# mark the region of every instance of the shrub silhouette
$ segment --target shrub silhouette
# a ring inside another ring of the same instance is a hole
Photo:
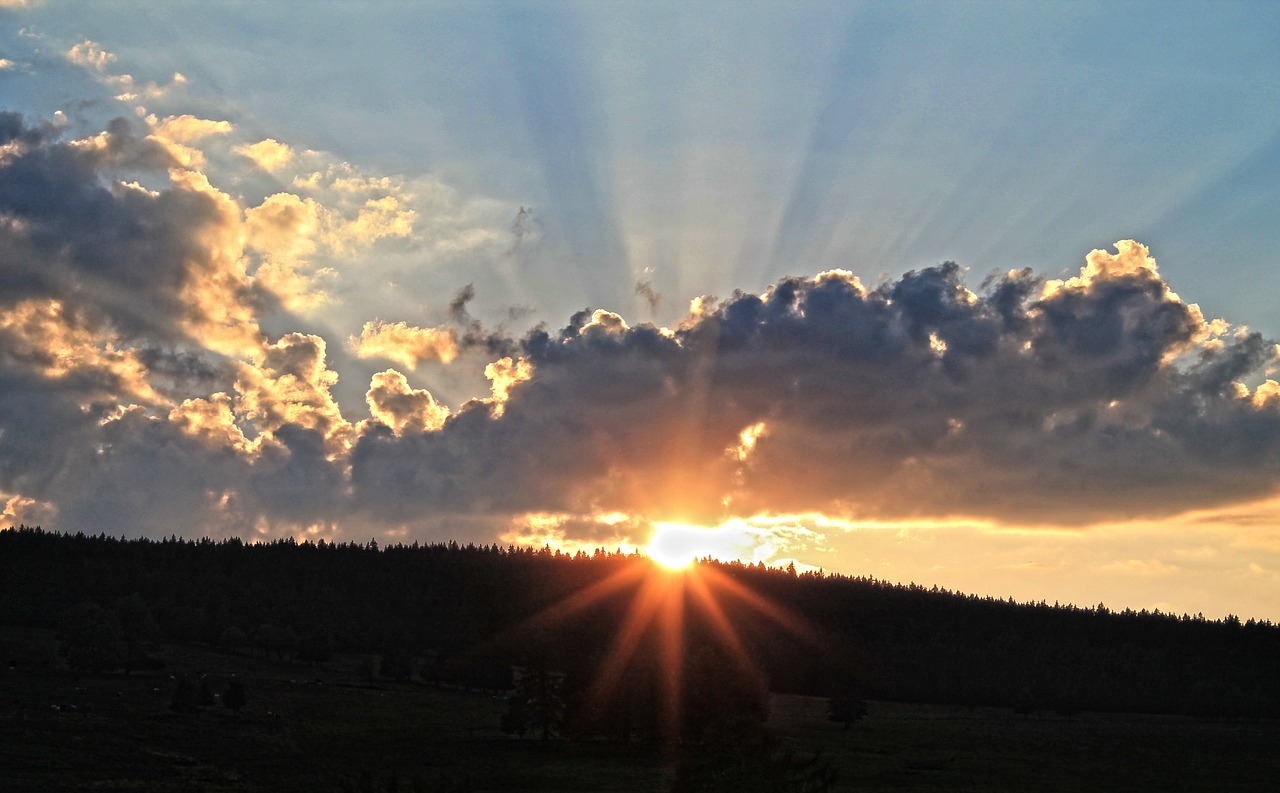
[[[544,740],[561,735],[564,724],[565,706],[562,690],[565,674],[543,669],[532,670],[516,669],[516,687],[507,699],[507,710],[502,717],[501,728],[504,732],[521,736],[532,734]]]

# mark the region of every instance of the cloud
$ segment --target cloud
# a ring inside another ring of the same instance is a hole
[[[85,326],[58,301],[27,300],[14,304],[0,318],[0,336],[5,342],[4,358],[21,364],[45,378],[56,381],[75,378],[87,392],[91,383],[96,385],[92,391],[96,398],[123,401],[164,402],[163,398],[150,385],[149,372],[140,350],[122,345],[119,340]]]
[[[391,369],[373,375],[366,397],[366,402],[374,418],[388,426],[398,435],[408,431],[424,432],[437,430],[442,427],[450,412],[448,407],[438,404],[428,390],[411,388],[403,374]]]
[[[542,225],[540,219],[535,216],[533,207],[521,206],[510,226],[511,243],[505,255],[512,256],[522,249],[536,243],[541,239],[542,231]]]
[[[22,496],[13,496],[5,500],[5,508],[0,513],[0,524],[6,527],[19,525],[36,526],[50,526],[56,518],[57,510],[53,505]]]
[[[239,394],[239,409],[260,433],[275,435],[291,427],[314,431],[323,439],[327,455],[334,457],[346,452],[351,428],[333,397],[330,389],[338,382],[338,374],[327,367],[327,345],[324,339],[314,334],[288,333],[273,344],[264,347],[258,360],[240,367],[236,388]]]
[[[104,49],[94,41],[86,40],[71,47],[64,55],[69,62],[81,67],[91,74],[95,80],[115,93],[114,98],[121,102],[136,102],[139,98],[155,99],[170,95],[174,89],[187,85],[187,78],[180,73],[174,73],[166,86],[153,81],[139,83],[132,75],[125,73],[112,73],[109,68],[118,61],[116,55]],[[145,114],[145,108],[137,107],[139,114]]]
[[[656,314],[661,302],[661,294],[657,292],[651,281],[640,281],[635,284],[635,294],[644,298],[649,308],[651,314]]]
[[[1260,375],[1275,358],[1275,346],[1246,331],[1223,337],[1165,284],[1145,247],[1125,240],[1114,254],[1095,250],[1077,278],[1044,282],[1025,269],[992,279],[980,295],[966,288],[954,263],[916,271],[871,290],[843,271],[783,279],[761,295],[741,293],[690,319],[676,332],[627,323],[602,310],[579,316],[557,335],[537,330],[521,342],[532,376],[511,388],[500,417],[489,406],[467,405],[433,436],[409,438],[363,435],[352,454],[356,497],[377,503],[392,498],[383,485],[408,477],[420,485],[401,497],[425,509],[591,514],[613,512],[709,522],[764,513],[819,511],[856,518],[968,518],[1012,525],[1069,525],[1163,515],[1272,494],[1280,471],[1280,415],[1267,384],[1252,392],[1239,382]]]
[[[375,320],[365,323],[359,337],[351,337],[350,343],[358,358],[383,358],[395,361],[412,370],[422,361],[437,361],[448,363],[457,357],[459,350],[456,334],[451,328],[427,328],[411,326],[404,322],[387,323]]]
[[[418,233],[413,198],[400,181],[333,166],[251,206],[215,186],[182,149],[234,129],[193,115],[113,120],[100,134],[73,137],[64,123],[30,121],[0,113],[0,488],[8,514],[55,516],[59,527],[164,534],[185,531],[289,533],[314,530],[465,531],[475,538],[554,536],[566,542],[613,541],[652,522],[721,524],[771,515],[822,514],[849,520],[964,520],[1003,526],[1076,526],[1223,508],[1273,496],[1280,481],[1280,385],[1268,378],[1278,348],[1254,332],[1209,319],[1169,288],[1148,248],[1130,240],[1089,254],[1075,277],[1047,280],[1028,268],[995,275],[974,290],[953,262],[918,270],[870,288],[845,270],[784,278],[761,292],[699,298],[675,329],[632,323],[612,311],[583,309],[555,331],[541,325],[519,337],[474,319],[475,287],[467,283],[442,309],[449,321],[436,327],[370,320],[348,342],[356,357],[397,363],[371,376],[363,407],[346,413],[334,393],[343,359],[330,360],[328,332],[281,332],[274,307],[298,308],[289,294],[315,296],[329,257]],[[449,405],[401,374],[429,360],[472,369],[474,398],[450,394]]]
[[[348,195],[338,195],[338,207],[328,206],[315,198],[283,192],[267,196],[259,206],[245,210],[247,246],[262,257],[255,274],[259,285],[271,292],[291,311],[311,311],[336,300],[325,288],[337,273],[330,267],[316,265],[319,256],[349,256],[387,237],[406,237],[411,235],[417,212],[405,206],[406,198],[394,195],[370,198],[352,207]],[[333,195],[333,190],[327,188],[318,192]]]
[[[268,138],[253,144],[247,144],[235,147],[233,151],[251,160],[260,168],[269,172],[276,172],[288,166],[293,162],[295,154],[291,147],[272,138]]]
[[[4,256],[0,272],[0,308],[31,300],[57,300],[64,314],[89,330],[107,330],[123,339],[147,336],[171,341],[188,340],[223,352],[256,347],[258,331],[249,302],[250,284],[242,266],[239,207],[198,173],[186,171],[166,146],[142,134],[132,120],[118,117],[100,135],[64,140],[61,128],[49,124],[28,126],[17,114],[0,113],[0,144],[8,153],[0,162],[0,241]],[[170,184],[153,191],[112,177],[122,171],[158,174]]]
[[[290,532],[340,517],[344,490],[342,463],[353,431],[329,391],[338,378],[325,364],[326,346],[320,337],[289,333],[270,344],[259,328],[260,293],[246,266],[243,207],[176,156],[171,142],[128,119],[115,119],[101,134],[68,138],[65,123],[28,123],[15,113],[1,113],[0,118],[0,395],[0,486],[13,516],[55,516],[59,528],[162,534],[178,531],[240,532],[246,529]],[[189,141],[222,126],[183,120],[168,128]],[[140,176],[149,186],[120,180],[120,173]]]
[[[473,300],[476,292],[473,284],[468,284],[458,290],[448,307],[449,318],[456,323],[462,325],[468,324],[471,319],[466,305]]]
[[[223,135],[231,133],[235,129],[229,121],[204,119],[188,114],[177,116],[168,116],[161,120],[152,122],[157,135],[182,144],[191,144],[213,135]]]
[[[66,54],[66,58],[72,63],[100,73],[104,71],[117,60],[115,55],[103,49],[96,43],[90,40],[86,40],[71,47]]]

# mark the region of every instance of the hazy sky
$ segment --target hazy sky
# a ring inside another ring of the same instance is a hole
[[[706,527],[697,550],[1026,599],[1280,619],[1280,387],[1273,382],[1280,328],[1280,7],[1273,3],[744,3],[94,2],[0,0],[0,522],[117,534],[239,536],[644,546],[657,528]]]

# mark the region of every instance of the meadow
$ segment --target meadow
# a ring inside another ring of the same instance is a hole
[[[0,627],[0,787],[8,791],[441,791],[665,791],[673,785],[672,753],[612,742],[521,739],[500,732],[504,693],[371,678],[365,656],[341,655],[318,665],[288,662],[194,644],[163,644],[164,669],[130,674],[77,675],[62,664],[52,629]],[[1273,790],[1280,777],[1280,722],[1263,720],[1088,713],[1067,717],[1041,712],[1021,716],[1008,709],[870,702],[867,716],[848,729],[827,719],[823,698],[773,694],[767,728],[781,746],[804,758],[815,755],[838,773],[835,791],[1134,791]],[[214,703],[192,714],[175,713],[169,707],[177,679],[200,675],[220,694],[234,678],[244,682],[248,704],[238,713]]]

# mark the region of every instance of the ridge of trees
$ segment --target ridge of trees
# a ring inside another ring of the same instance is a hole
[[[600,666],[638,590],[619,588],[570,619],[526,631],[530,618],[632,566],[651,564],[638,554],[598,549],[591,553],[497,545],[348,543],[187,539],[154,540],[59,534],[23,526],[0,531],[0,620],[10,624],[79,630],[118,653],[102,663],[118,665],[143,638],[214,644],[298,663],[322,661],[335,651],[379,654],[384,674],[509,690],[512,666],[566,675],[566,709],[574,711],[573,691]],[[825,696],[857,694],[862,698],[1055,710],[1062,714],[1106,710],[1249,718],[1280,716],[1280,628],[1268,621],[1184,615],[1005,600],[854,576],[704,560],[700,562],[788,616],[782,625],[739,598],[725,595],[718,603],[751,663],[772,690]],[[625,713],[649,705],[621,700],[592,728],[634,738],[653,717]],[[657,638],[640,642],[625,672],[630,680],[659,679]],[[691,600],[684,630],[692,648],[710,652],[716,628]]]

